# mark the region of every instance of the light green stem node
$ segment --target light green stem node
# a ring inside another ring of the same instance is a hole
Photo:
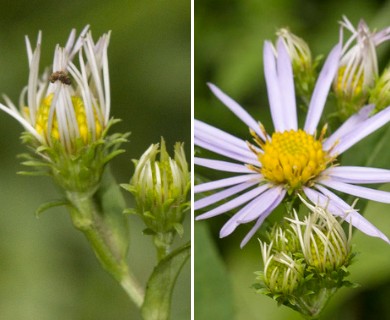
[[[171,245],[173,241],[174,237],[174,233],[172,232],[169,232],[165,233],[158,233],[154,235],[153,239],[157,254],[157,258],[159,262],[160,261],[164,258],[170,253],[171,249]]]

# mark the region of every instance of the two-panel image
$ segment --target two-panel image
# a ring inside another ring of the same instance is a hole
[[[316,2],[304,0],[299,3],[251,0],[223,2],[218,0],[164,1],[115,0],[54,3],[46,0],[36,3],[27,2],[1,3],[0,54],[0,162],[0,320],[297,320],[301,319],[342,320],[390,319],[390,216],[390,1]]]

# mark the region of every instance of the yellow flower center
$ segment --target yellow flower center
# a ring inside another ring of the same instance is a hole
[[[324,129],[319,140],[302,130],[295,131],[291,130],[282,133],[278,132],[273,134],[271,139],[260,145],[264,153],[257,152],[257,156],[262,166],[258,171],[268,180],[276,184],[284,184],[288,185],[289,189],[296,189],[308,184],[311,180],[318,176],[322,171],[326,169],[327,165],[330,161],[329,157],[322,147],[322,136],[325,132]]]
[[[92,140],[92,132],[88,128],[87,120],[86,116],[85,107],[83,102],[81,98],[77,96],[72,96],[71,98],[77,124],[80,136],[84,144],[86,144]],[[36,114],[36,119],[35,128],[40,135],[47,137],[48,135],[48,121],[50,108],[54,94],[50,94],[42,100],[42,103],[39,107]],[[58,127],[58,121],[55,113],[54,115],[50,134],[51,140],[60,140],[60,135]],[[102,131],[102,126],[95,112],[95,121],[96,139],[100,138]],[[24,109],[27,114],[29,113],[28,108]]]
[[[335,92],[338,94],[343,95],[360,96],[360,94],[364,92],[363,91],[364,73],[362,72],[359,77],[356,73],[351,76],[350,73],[346,74],[345,75],[346,70],[346,66],[341,66],[338,71],[337,82],[336,80],[335,87]]]

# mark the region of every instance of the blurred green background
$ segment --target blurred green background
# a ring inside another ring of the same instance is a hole
[[[112,170],[120,183],[127,183],[133,172],[132,158],[138,158],[150,144],[159,142],[162,135],[170,147],[170,152],[175,141],[184,141],[189,161],[190,150],[190,1],[177,0],[165,1],[160,0],[64,1],[23,1],[0,1],[0,92],[5,93],[17,104],[22,87],[27,84],[28,66],[23,35],[28,35],[34,44],[39,29],[43,32],[41,69],[52,62],[53,49],[56,43],[65,44],[71,28],[77,28],[79,32],[86,24],[90,24],[95,40],[104,32],[112,30],[109,54],[112,106],[112,115],[123,120],[115,129],[121,132],[132,131],[130,142],[123,147],[128,151],[113,161]],[[18,142],[22,127],[4,113],[0,113],[0,280],[0,319],[29,320],[140,319],[138,312],[133,307],[122,290],[100,267],[82,235],[72,227],[67,212],[63,209],[53,209],[43,214],[39,220],[35,218],[34,211],[42,202],[59,198],[59,193],[48,178],[35,178],[16,175],[17,171],[24,169],[15,157],[26,149]],[[137,216],[130,216],[131,236],[130,261],[136,275],[145,283],[155,264],[155,254],[149,238],[141,234],[142,226]],[[179,277],[174,294],[172,319],[190,319],[190,263],[187,263]],[[185,235],[182,243],[190,238],[190,217],[185,222]],[[130,195],[126,194],[129,206],[131,202]]]
[[[251,115],[260,120],[269,131],[273,130],[263,75],[262,56],[263,42],[267,39],[274,41],[276,29],[286,27],[309,43],[314,56],[328,53],[338,40],[339,22],[344,14],[356,25],[362,17],[372,29],[390,26],[390,1],[350,0],[346,1],[272,0],[225,1],[221,0],[195,0],[195,117],[240,137],[249,139],[248,128],[214,97],[206,86],[206,82],[214,83],[248,110]],[[251,285],[256,282],[254,272],[261,269],[261,252],[255,236],[241,251],[239,244],[251,226],[245,225],[240,227],[230,236],[224,239],[218,239],[219,230],[228,219],[227,214],[204,221],[195,222],[195,315],[197,320],[237,320],[264,319],[268,320],[301,319],[299,314],[283,306],[279,307],[268,297],[256,294]],[[356,289],[342,289],[334,296],[321,319],[347,320],[390,319],[390,245],[356,231],[353,240],[358,255],[354,264],[350,267],[351,275],[350,280],[362,285]],[[345,164],[363,165],[367,156],[371,156],[371,165],[390,169],[390,152],[388,146],[390,135],[390,125],[369,137],[347,152],[343,158]],[[364,215],[390,237],[390,205],[369,203]],[[379,47],[380,66],[381,70],[390,60],[390,44]],[[196,172],[208,179],[216,179],[227,175],[196,167]],[[378,157],[373,158],[376,142],[383,137],[384,146],[377,153]],[[199,150],[202,157],[215,156],[203,150]],[[390,185],[382,187],[390,192]],[[305,120],[302,113],[299,121]]]

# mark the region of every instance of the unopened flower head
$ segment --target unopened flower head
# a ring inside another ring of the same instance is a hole
[[[297,94],[302,97],[305,102],[309,101],[314,87],[317,74],[316,72],[317,60],[313,62],[311,52],[306,42],[301,38],[290,32],[287,28],[283,28],[278,30],[277,34],[283,41],[286,47],[291,60]]]
[[[294,259],[288,254],[284,252],[273,252],[273,242],[269,244],[265,243],[261,243],[261,248],[264,265],[264,270],[261,274],[261,280],[270,292],[272,294],[277,294],[290,295],[297,289],[304,276],[304,265],[300,260]]]
[[[137,203],[137,207],[136,211],[143,219],[148,228],[155,233],[164,233],[176,230],[180,235],[181,231],[181,226],[184,216],[184,212],[188,207],[189,203],[187,198],[190,187],[190,176],[182,142],[176,143],[174,149],[174,158],[172,159],[167,152],[164,140],[162,139],[160,144],[152,144],[144,153],[139,160],[135,161],[135,172],[131,180],[129,185],[123,185],[123,187],[132,192],[135,197]],[[159,153],[159,159],[156,158]]]
[[[314,206],[310,204],[301,197],[301,201],[309,208],[310,212],[303,221],[299,219],[297,213],[294,211],[294,218],[288,219],[299,240],[302,252],[306,261],[307,265],[312,267],[317,272],[322,273],[336,271],[343,267],[348,267],[351,257],[351,229],[350,227],[348,236],[342,227],[341,223],[329,212],[324,208],[318,206]]]
[[[373,89],[371,90],[369,99],[369,103],[371,103],[375,105],[375,111],[379,111],[384,109],[390,106],[390,68],[388,68],[383,71],[382,75],[378,78]]]
[[[14,117],[38,140],[41,145],[52,147],[57,144],[61,144],[66,152],[75,153],[83,146],[90,144],[100,138],[108,124],[110,109],[110,95],[107,50],[109,42],[110,34],[104,34],[96,44],[86,26],[77,39],[75,29],[71,33],[65,47],[56,46],[54,56],[52,69],[39,78],[39,66],[41,50],[41,32],[38,37],[36,47],[33,51],[29,38],[26,37],[26,41],[30,73],[27,87],[21,93],[19,111],[10,100],[5,96],[8,108],[0,104],[0,108]],[[72,60],[78,55],[78,67]]]
[[[373,105],[366,106],[346,120],[336,131],[327,137],[327,126],[318,129],[320,120],[330,88],[338,70],[341,51],[341,43],[335,46],[327,58],[317,80],[309,105],[305,123],[302,129],[298,128],[295,92],[291,60],[284,41],[279,37],[275,50],[272,44],[266,40],[264,48],[264,68],[271,114],[275,130],[272,134],[267,133],[261,123],[253,119],[240,105],[214,85],[208,85],[218,99],[223,103],[248,127],[254,142],[249,142],[195,119],[195,144],[203,148],[232,160],[226,161],[195,157],[194,164],[212,169],[237,174],[228,178],[195,185],[194,192],[199,193],[226,188],[195,202],[195,210],[203,209],[220,201],[224,202],[198,216],[197,219],[207,219],[241,207],[227,222],[220,231],[220,237],[228,236],[241,224],[255,221],[254,225],[240,245],[244,246],[256,232],[270,213],[287,197],[303,193],[311,201],[328,209],[333,215],[344,217],[345,212],[349,212],[345,220],[369,235],[379,237],[390,243],[388,238],[329,188],[363,198],[390,204],[390,193],[355,185],[362,184],[390,182],[390,170],[363,167],[337,166],[337,157],[368,135],[386,124],[390,121],[390,107],[372,115]]]
[[[356,29],[345,16],[341,24],[341,28],[349,31],[353,34],[344,44],[337,74],[334,81],[334,89],[340,109],[341,117],[345,118],[351,115],[357,111],[367,102],[369,91],[373,86],[375,81],[378,76],[378,65],[376,49],[380,44],[390,39],[390,27],[377,32],[370,30],[364,20],[360,21]]]
[[[286,28],[281,28],[277,33],[278,36],[280,36],[286,46],[286,47],[291,59],[294,73],[299,72],[299,69],[306,70],[311,68],[312,62],[311,52],[306,42],[301,38],[292,33]]]
[[[118,149],[120,144],[126,141],[127,134],[117,134],[107,135],[108,129],[116,121],[110,118],[110,91],[107,52],[110,37],[110,33],[105,34],[95,44],[87,25],[77,39],[75,29],[71,32],[65,47],[55,46],[53,66],[39,77],[39,65],[42,40],[40,32],[34,51],[29,40],[26,36],[27,53],[30,71],[27,87],[21,93],[18,110],[9,98],[5,97],[8,107],[0,104],[0,108],[18,120],[26,130],[22,137],[24,142],[34,149],[34,153],[21,155],[26,161],[22,163],[34,168],[35,174],[50,174],[60,186],[68,192],[94,193],[98,188],[106,163],[124,150]],[[78,56],[78,63],[72,62]]]

